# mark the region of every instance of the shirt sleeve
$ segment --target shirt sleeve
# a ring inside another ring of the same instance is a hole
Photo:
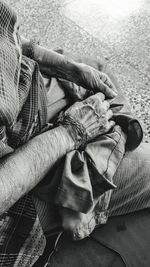
[[[4,127],[0,127],[0,159],[9,154],[13,152],[15,150],[8,144],[7,139],[6,132],[6,128]]]
[[[21,47],[19,39],[18,26],[17,16],[16,16],[15,12],[11,9],[7,5],[0,1],[0,124],[2,125],[9,126],[13,124],[18,114],[19,104],[18,85],[20,73],[21,56]]]

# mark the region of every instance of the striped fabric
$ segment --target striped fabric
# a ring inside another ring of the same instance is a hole
[[[20,46],[19,42],[18,27],[16,14],[9,8],[4,4],[0,1],[0,48],[1,46],[0,53],[0,109],[0,123],[4,125],[11,126],[16,118],[18,114],[19,105],[18,90],[19,75],[20,73],[21,53]]]
[[[9,129],[8,134],[8,142],[11,147],[15,148],[25,143],[34,136],[40,133],[43,128],[47,122],[47,93],[44,86],[43,80],[40,74],[38,65],[30,59],[23,56],[22,57],[20,75],[18,90],[19,96],[19,115],[13,126]]]
[[[18,32],[17,18],[15,14],[7,5],[0,1],[0,126],[0,157],[10,153],[17,147],[23,144],[33,136],[41,131],[47,120],[46,101],[46,91],[36,63],[22,56]],[[27,195],[21,199],[7,212],[0,216],[0,266],[5,267],[9,266],[22,267],[32,266],[37,259],[42,254],[45,247],[45,238],[38,218],[35,209],[31,195]]]
[[[6,213],[1,216],[0,223],[0,266],[5,267],[9,266],[10,267],[15,266],[19,267],[24,266],[31,266],[39,257],[43,252],[45,245],[45,239],[39,221],[38,217],[36,215],[35,209],[30,195],[26,196],[21,199]]]
[[[117,187],[113,192],[109,206],[110,217],[111,216],[121,215],[125,214],[150,207],[150,174],[149,170],[150,162],[150,153],[149,144],[143,142],[137,149],[131,152],[127,152],[124,157],[119,167],[114,176],[113,180]]]

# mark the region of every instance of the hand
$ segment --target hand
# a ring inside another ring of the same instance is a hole
[[[78,83],[81,87],[82,86],[87,89],[91,90],[95,93],[97,92],[101,92],[108,98],[112,98],[116,97],[117,93],[116,89],[110,78],[109,79],[108,75],[100,71],[99,71],[92,67],[82,63],[79,64],[79,70],[80,68],[78,79],[79,79]]]
[[[84,88],[83,87],[76,84],[70,81],[69,81],[62,79],[58,79],[59,82],[61,86],[61,88],[62,86],[65,92],[67,91],[67,96],[69,96],[70,100],[73,101],[77,101],[81,100],[80,101],[85,99],[91,95],[95,94],[91,91]]]
[[[111,120],[113,115],[112,111],[110,110],[110,106],[109,102],[105,100],[105,96],[101,93],[98,93],[94,95],[81,102],[77,102],[72,106],[60,117],[59,121],[64,127],[68,129],[68,131],[75,143],[77,149],[80,145],[84,145],[89,141],[100,135],[107,133],[115,124],[114,121]]]

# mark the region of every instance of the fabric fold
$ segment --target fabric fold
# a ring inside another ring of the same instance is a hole
[[[87,213],[93,206],[94,199],[98,198],[104,193],[109,190],[116,188],[113,182],[113,177],[120,162],[125,152],[125,148],[126,136],[121,130],[120,126],[115,126],[114,130],[109,134],[100,136],[86,146],[85,151],[81,151],[77,150],[69,153],[66,156],[62,174],[60,182],[55,200],[55,203],[61,206],[85,213]],[[107,203],[107,195],[105,195],[106,198],[104,202]]]

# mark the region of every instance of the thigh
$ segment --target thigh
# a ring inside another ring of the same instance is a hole
[[[109,206],[110,214],[111,216],[125,214],[138,210],[150,207],[150,143],[142,143],[137,149],[131,152],[127,152],[116,172],[114,178],[114,184],[116,184],[118,188],[113,191]]]
[[[60,85],[57,80],[58,79],[52,78],[50,79],[43,77],[43,79],[47,92],[47,121],[49,122],[56,117],[59,113],[61,111],[68,105],[69,101],[68,97],[67,99],[64,90]]]
[[[104,246],[97,241],[90,237],[79,241],[72,241],[65,236],[58,242],[58,245],[50,260],[50,265],[48,266],[55,267],[85,267],[83,266],[90,267],[109,267],[107,266],[116,267],[125,267],[125,266],[120,256],[115,252]]]

